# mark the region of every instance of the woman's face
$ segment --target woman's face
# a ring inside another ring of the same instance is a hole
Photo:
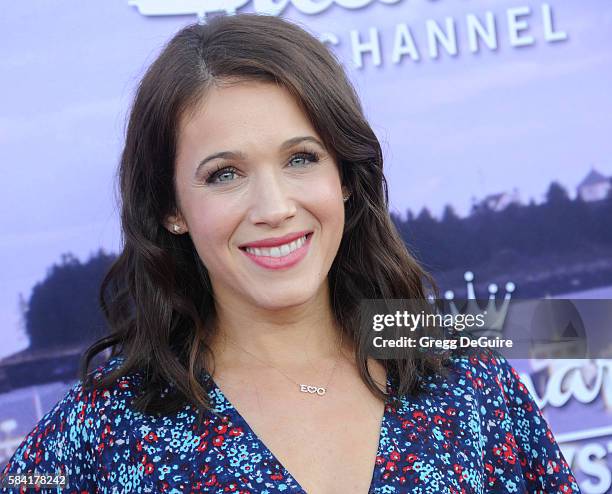
[[[341,241],[345,218],[340,177],[337,165],[306,116],[284,87],[273,84],[254,82],[244,82],[233,86],[211,87],[194,113],[180,121],[175,170],[179,215],[168,218],[167,228],[172,232],[172,224],[177,222],[190,234],[197,251],[210,276],[216,300],[224,304],[246,304],[272,310],[304,303],[313,298],[322,288]],[[265,239],[288,236],[299,237],[306,232],[309,236],[294,243],[283,241],[284,246],[245,250],[244,246]]]

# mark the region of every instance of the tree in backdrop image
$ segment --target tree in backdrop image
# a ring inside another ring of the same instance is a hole
[[[464,296],[463,273],[467,270],[477,273],[482,285],[475,288],[485,290],[488,283],[502,284],[511,279],[522,297],[541,297],[604,286],[612,285],[612,191],[605,199],[586,202],[579,194],[573,200],[559,183],[553,182],[549,186],[544,203],[537,204],[533,201],[526,205],[512,203],[500,210],[493,209],[485,203],[476,204],[468,217],[459,218],[450,205],[446,207],[440,220],[435,219],[425,207],[416,217],[408,210],[405,220],[392,214],[393,219],[404,240],[424,266],[432,272],[441,287],[452,290]]]
[[[101,249],[86,262],[82,263],[70,253],[62,254],[60,264],[55,264],[48,270],[45,279],[34,286],[24,314],[26,333],[30,340],[30,349],[35,350],[81,345],[85,346],[108,331],[98,301],[99,287],[104,276],[115,256],[106,253]]]

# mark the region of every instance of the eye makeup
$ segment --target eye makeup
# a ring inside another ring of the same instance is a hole
[[[205,174],[204,179],[205,183],[209,185],[214,185],[232,181],[231,179],[227,180],[217,181],[218,178],[226,174],[237,174],[238,170],[234,166],[228,165],[224,162],[220,162],[215,168],[213,168]],[[307,160],[309,163],[303,166],[310,166],[316,164],[320,159],[320,154],[317,152],[306,148],[302,148],[296,152],[289,158],[288,163],[289,163],[298,158]]]

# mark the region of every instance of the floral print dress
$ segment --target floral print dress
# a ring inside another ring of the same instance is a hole
[[[114,493],[232,493],[291,494],[306,493],[299,483],[262,442],[224,395],[208,374],[202,375],[219,417],[209,412],[201,426],[197,425],[195,410],[188,404],[175,415],[158,417],[143,414],[131,407],[130,400],[138,392],[139,374],[119,378],[114,385],[102,391],[83,392],[80,381],[44,416],[18,447],[0,476],[0,492],[35,492],[73,494]],[[369,494],[413,493],[417,494],[450,493],[580,493],[579,487],[545,420],[513,367],[499,355],[484,353],[477,356],[453,358],[448,377],[433,376],[424,380],[425,392],[416,397],[403,397],[393,406],[390,401],[385,407]],[[61,472],[67,476],[66,487],[25,488],[7,485],[9,477],[30,471],[46,474]],[[122,362],[123,357],[115,357],[93,371],[95,379]],[[393,395],[392,381],[387,379],[387,391]],[[339,484],[336,492],[343,494],[348,492]]]

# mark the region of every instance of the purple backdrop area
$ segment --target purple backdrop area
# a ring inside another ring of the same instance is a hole
[[[426,207],[437,216],[450,203],[461,217],[468,214],[473,203],[497,194],[512,202],[542,201],[550,181],[557,180],[575,197],[582,180],[594,169],[604,177],[612,175],[610,129],[612,73],[612,4],[608,0],[495,2],[482,0],[312,1],[296,0],[278,3],[279,15],[300,23],[327,43],[344,64],[361,97],[367,115],[383,146],[392,210],[400,215]],[[28,346],[19,309],[20,295],[26,301],[34,284],[44,278],[47,269],[67,250],[84,259],[102,246],[107,252],[118,252],[120,241],[113,186],[127,110],[137,81],[167,39],[183,25],[195,21],[201,1],[109,0],[96,2],[32,0],[5,4],[1,18],[0,143],[3,152],[5,188],[2,198],[5,225],[0,243],[2,266],[0,313],[3,341],[0,359]],[[586,493],[611,492],[612,412],[612,363],[608,361],[516,361],[517,366],[536,395]],[[50,385],[0,394],[0,455],[8,453],[15,442],[64,391],[65,385]],[[268,12],[276,7],[271,1],[221,2],[245,12]],[[574,298],[612,298],[611,285],[570,295]],[[182,15],[176,15],[179,4],[188,7]]]

